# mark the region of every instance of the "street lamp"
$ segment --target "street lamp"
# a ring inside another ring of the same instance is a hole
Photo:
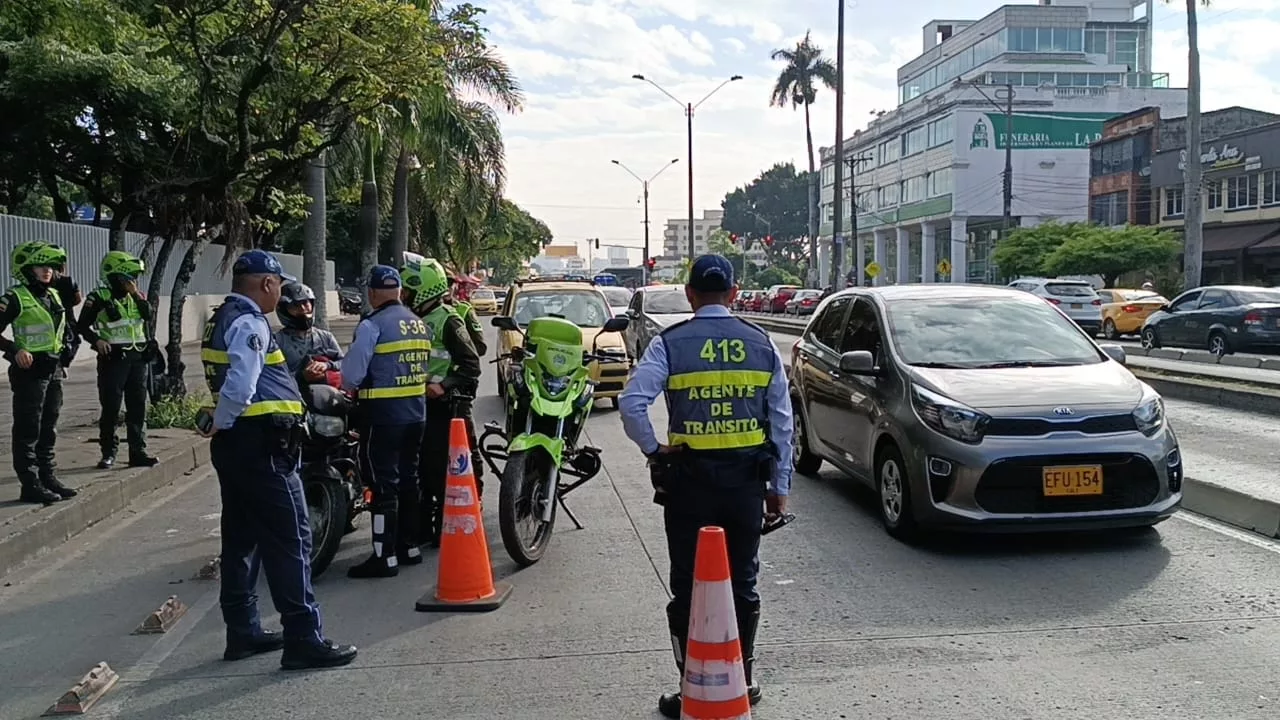
[[[673,100],[684,109],[687,120],[687,148],[688,206],[689,240],[688,251],[690,264],[695,258],[694,221],[693,164],[693,124],[694,111],[727,84],[744,78],[740,75],[734,75],[723,82],[696,103],[681,101],[661,86],[641,74],[634,74],[632,78],[648,83]]]
[[[612,163],[618,166],[631,175],[642,184],[643,191],[644,233],[644,241],[642,265],[642,276],[644,280],[644,285],[648,285],[648,264],[650,256],[650,231],[649,208],[649,185],[668,168],[677,163],[680,159],[674,158],[651,176],[648,180],[643,179],[619,160],[611,160]]]

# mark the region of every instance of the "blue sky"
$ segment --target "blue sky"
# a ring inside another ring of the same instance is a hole
[[[514,70],[528,94],[524,111],[502,119],[508,147],[508,196],[550,225],[558,245],[598,236],[602,242],[640,247],[642,234],[641,184],[609,161],[617,159],[646,179],[676,156],[681,159],[651,186],[650,209],[654,242],[659,244],[665,219],[686,214],[685,121],[681,107],[651,86],[630,77],[643,72],[680,99],[696,101],[734,73],[745,77],[721,90],[696,112],[694,123],[695,202],[697,210],[718,208],[725,193],[746,182],[777,161],[807,165],[802,112],[768,107],[768,95],[780,66],[768,59],[772,49],[792,46],[808,30],[834,61],[836,2],[755,0],[496,0],[485,3],[492,41]],[[921,27],[933,18],[978,19],[1001,4],[984,0],[847,0],[845,134],[863,126],[872,111],[896,105],[896,69],[921,51]],[[1215,0],[1200,13],[1205,110],[1237,104],[1280,113],[1280,0]],[[1173,86],[1186,86],[1185,2],[1156,0],[1155,16],[1155,70],[1170,73]],[[814,108],[815,146],[834,144],[834,97],[825,92]]]

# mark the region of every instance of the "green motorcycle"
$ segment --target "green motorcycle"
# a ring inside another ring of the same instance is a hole
[[[599,448],[577,444],[594,402],[590,363],[629,362],[627,356],[598,352],[595,343],[589,352],[584,351],[581,328],[560,316],[551,315],[533,319],[523,331],[511,317],[496,316],[491,323],[502,330],[522,332],[524,343],[492,361],[511,360],[505,379],[506,417],[505,428],[496,422],[487,423],[477,445],[494,475],[500,477],[499,520],[504,546],[516,563],[525,568],[540,560],[550,542],[558,506],[580,530],[582,526],[563,498],[596,475],[602,467]],[[623,332],[630,319],[617,317],[605,322],[602,332]],[[572,482],[561,481],[567,475]]]

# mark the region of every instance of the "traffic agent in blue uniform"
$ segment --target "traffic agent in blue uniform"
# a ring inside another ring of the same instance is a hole
[[[620,413],[625,431],[649,459],[655,489],[664,506],[664,521],[670,560],[670,585],[673,597],[666,609],[678,671],[684,672],[697,538],[702,526],[721,526],[726,534],[737,621],[751,705],[762,699],[761,687],[753,680],[754,645],[760,614],[760,598],[756,589],[759,541],[765,517],[784,513],[792,472],[792,412],[783,360],[765,330],[731,315],[728,308],[736,295],[732,264],[720,255],[703,255],[693,264],[685,291],[695,312],[693,318],[669,327],[650,343],[620,398]],[[668,444],[659,443],[647,415],[649,406],[664,392],[668,408]],[[662,695],[657,708],[667,718],[680,718],[681,697],[678,692]]]
[[[397,576],[400,564],[415,565],[424,561],[416,542],[421,499],[417,483],[419,455],[425,425],[427,370],[431,349],[425,322],[400,302],[401,279],[397,269],[379,264],[372,268],[369,280],[369,300],[374,309],[361,320],[342,367],[342,388],[358,392],[357,420],[360,437],[359,459],[362,473],[374,492],[371,504],[373,555],[364,562],[348,569],[351,578],[376,578]]]
[[[201,353],[207,381],[217,401],[213,416],[211,455],[221,489],[221,609],[227,629],[226,660],[236,660],[284,648],[280,666],[286,669],[331,667],[349,664],[357,654],[355,646],[335,644],[323,637],[320,612],[312,590],[310,561],[311,535],[299,471],[303,405],[299,389],[273,337],[265,313],[276,309],[283,282],[292,281],[275,257],[259,249],[242,254],[233,265],[233,291],[205,325]],[[257,605],[256,587],[260,568],[265,571],[274,604],[282,616],[283,636],[263,628]]]

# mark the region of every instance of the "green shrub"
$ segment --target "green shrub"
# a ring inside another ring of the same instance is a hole
[[[152,429],[167,428],[173,428],[195,430],[195,416],[199,409],[213,404],[209,396],[203,393],[199,394],[165,398],[148,406],[147,426]]]

